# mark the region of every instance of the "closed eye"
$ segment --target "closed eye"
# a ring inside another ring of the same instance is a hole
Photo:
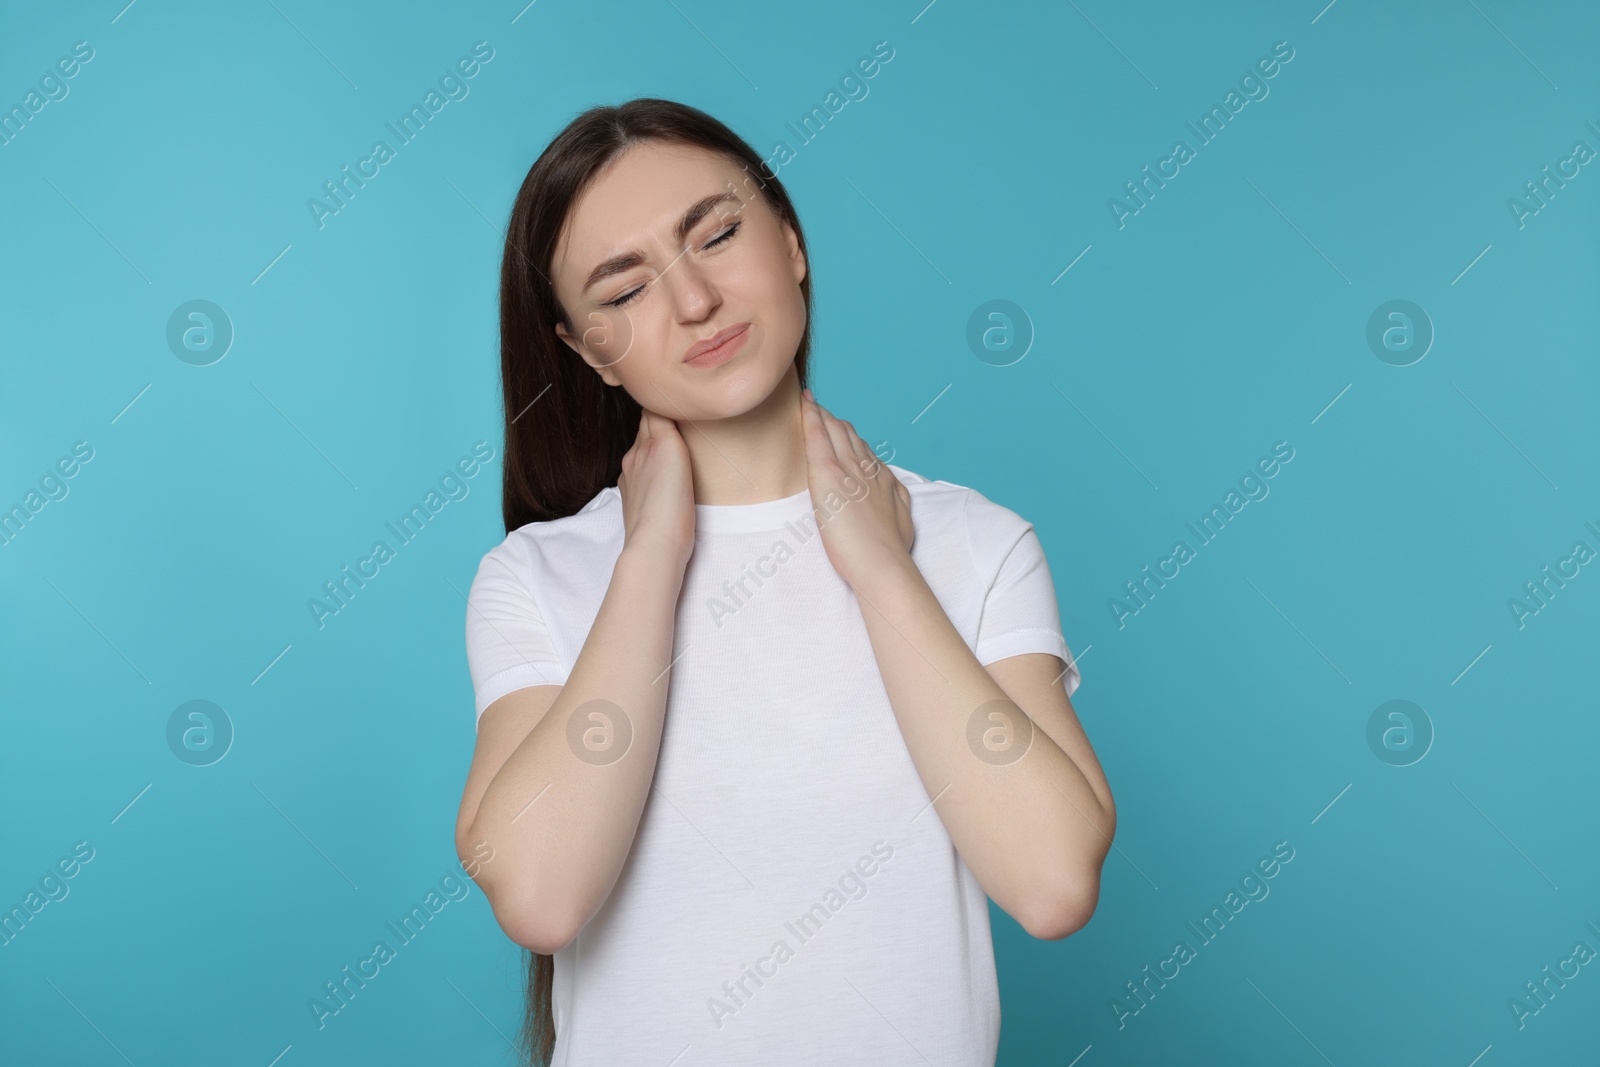
[[[732,224],[718,236],[707,243],[704,248],[709,249],[722,245],[732,238],[742,227],[742,221]],[[606,307],[621,307],[631,303],[643,293],[645,286],[641,285],[616,299],[602,304]]]
[[[737,222],[730,225],[730,227],[720,235],[707,243],[706,248],[715,247],[724,243],[735,235],[742,225],[742,222]]]

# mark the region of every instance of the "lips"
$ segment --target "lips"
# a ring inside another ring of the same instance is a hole
[[[737,338],[748,330],[751,324],[746,322],[723,329],[711,337],[696,343],[688,349],[683,358],[685,362],[690,362],[720,347],[726,343]]]

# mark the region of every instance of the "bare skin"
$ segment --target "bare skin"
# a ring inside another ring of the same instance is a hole
[[[776,215],[738,164],[698,148],[648,143],[630,148],[593,181],[568,218],[551,277],[576,329],[556,331],[608,384],[627,389],[645,410],[618,482],[624,517],[624,545],[592,628],[565,684],[518,689],[485,709],[457,820],[456,847],[509,938],[538,952],[552,953],[567,945],[602,906],[627,860],[656,766],[666,707],[676,604],[694,541],[694,505],[755,503],[809,490],[814,508],[831,514],[821,533],[829,561],[859,598],[880,673],[913,760],[958,850],[988,894],[1036,937],[1062,938],[1089,921],[1116,823],[1112,793],[1060,682],[1065,666],[1054,655],[1019,655],[984,668],[956,630],[910,558],[915,536],[908,491],[855,432],[800,389],[793,359],[805,318],[799,285],[807,267],[792,228]],[[966,725],[975,708],[997,702],[1035,728],[1027,755],[1005,767],[977,760],[966,744]],[[749,333],[733,358],[710,369],[683,362],[691,345],[745,322]],[[629,249],[641,252],[638,263],[585,288],[595,266]],[[686,207],[722,190],[734,193],[677,236]],[[586,759],[568,744],[568,723],[577,713],[595,742]]]

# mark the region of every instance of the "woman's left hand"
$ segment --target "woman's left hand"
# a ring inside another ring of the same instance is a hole
[[[809,484],[814,516],[822,533],[825,550],[836,571],[852,587],[886,566],[907,560],[915,538],[908,490],[856,433],[851,423],[836,418],[819,404],[807,388],[802,394],[801,401]]]

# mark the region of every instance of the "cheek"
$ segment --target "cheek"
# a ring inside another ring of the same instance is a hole
[[[596,357],[620,370],[638,346],[640,330],[633,314],[626,308],[601,308],[587,312],[574,326],[581,341]]]
[[[780,244],[773,247],[764,247],[745,264],[741,264],[738,282],[743,293],[767,320],[770,331],[798,334],[805,321],[804,299],[787,255]]]
[[[674,313],[664,301],[648,300],[620,315],[617,311],[609,312],[610,332],[615,342],[611,364],[621,383],[633,397],[646,407],[652,407],[641,398],[654,398],[657,402],[652,410],[659,409],[662,389],[679,403],[677,380],[680,376],[677,363],[681,350],[690,343]]]
[[[785,257],[776,267],[769,280],[766,304],[773,319],[772,327],[774,333],[781,333],[788,342],[797,343],[806,325],[807,313],[804,297],[799,284],[795,281],[789,261]]]

